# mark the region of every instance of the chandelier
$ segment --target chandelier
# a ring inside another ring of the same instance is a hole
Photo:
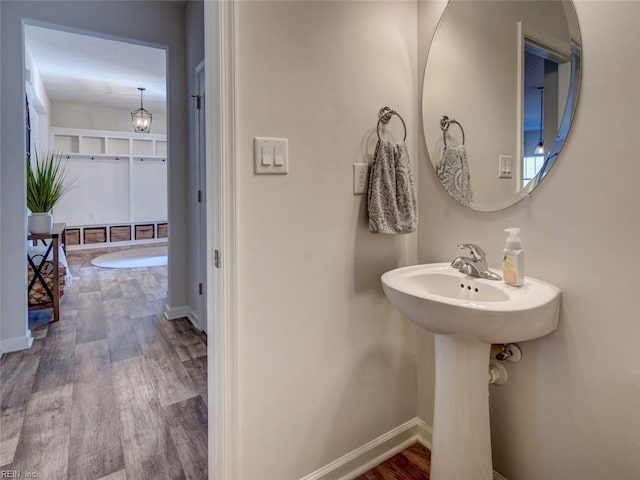
[[[132,112],[131,115],[134,131],[140,133],[149,133],[152,120],[152,114],[143,107],[143,93],[145,88],[138,87],[138,90],[140,90],[140,108]]]

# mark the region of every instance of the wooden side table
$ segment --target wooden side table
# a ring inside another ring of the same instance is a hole
[[[34,247],[40,241],[48,247],[42,261],[37,266],[30,255],[26,255],[29,264],[35,273],[28,286],[28,297],[37,280],[40,281],[51,301],[45,303],[31,304],[29,301],[28,309],[33,310],[49,308],[53,308],[54,321],[59,321],[60,299],[60,279],[59,250],[60,243],[62,243],[63,249],[66,255],[66,223],[55,223],[52,228],[51,232],[43,234],[28,234],[28,240],[33,242]],[[43,270],[47,264],[46,260],[53,251],[53,285],[51,290],[45,280],[44,275],[49,273]]]

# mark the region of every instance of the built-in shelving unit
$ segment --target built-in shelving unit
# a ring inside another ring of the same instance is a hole
[[[82,159],[91,158],[110,159],[114,160],[139,159],[166,161],[167,151],[166,134],[141,134],[125,132],[77,129],[50,127],[50,143],[56,152],[62,153],[68,158],[78,158]]]
[[[75,186],[59,202],[54,211],[56,221],[67,223],[68,241],[70,247],[94,247],[103,244],[119,244],[166,241],[167,233],[167,148],[166,135],[51,127],[50,132],[50,148],[65,157],[69,176],[76,178]]]

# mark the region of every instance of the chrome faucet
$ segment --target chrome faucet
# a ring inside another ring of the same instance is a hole
[[[485,252],[478,246],[474,244],[458,244],[459,249],[469,249],[469,257],[461,256],[457,257],[452,261],[451,266],[461,272],[474,277],[483,278],[493,280],[501,280],[502,278],[488,269]]]

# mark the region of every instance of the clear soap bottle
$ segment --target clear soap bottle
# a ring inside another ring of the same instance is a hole
[[[505,232],[509,233],[503,253],[503,278],[506,283],[515,286],[522,286],[524,283],[524,251],[522,248],[522,243],[520,237],[520,228],[514,227],[505,229]]]

